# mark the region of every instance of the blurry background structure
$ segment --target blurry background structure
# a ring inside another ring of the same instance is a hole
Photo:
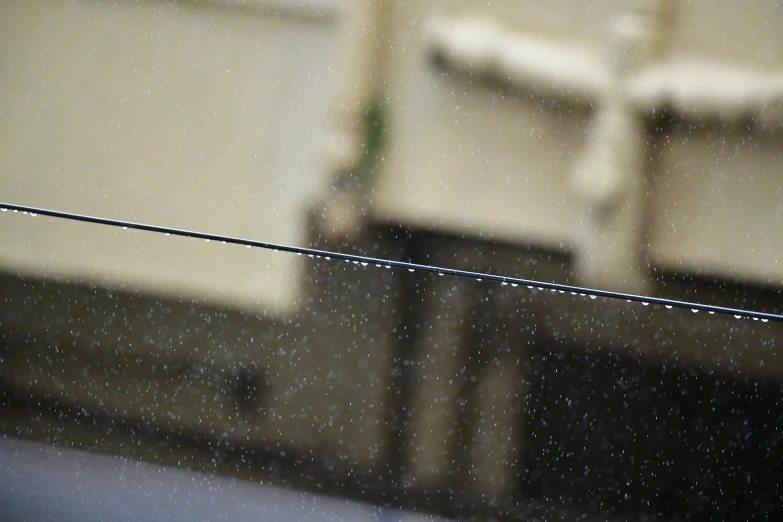
[[[783,7],[770,0],[501,1],[267,0],[98,1],[6,0],[0,8],[0,201],[435,265],[776,312],[783,312]],[[568,516],[747,519],[782,515],[783,364],[775,349],[783,339],[781,326],[519,289],[392,271],[8,213],[0,217],[2,430],[5,434],[198,469],[256,478],[451,516],[507,519],[565,509]]]

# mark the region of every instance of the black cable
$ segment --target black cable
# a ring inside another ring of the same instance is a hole
[[[413,272],[425,272],[473,279],[480,281],[491,281],[514,287],[522,285],[532,289],[545,290],[586,296],[592,298],[601,297],[664,306],[668,308],[685,308],[697,312],[702,311],[712,314],[721,314],[732,315],[736,318],[748,318],[764,322],[773,321],[783,322],[783,315],[654,297],[650,297],[611,291],[585,288],[576,286],[481,273],[347,254],[279,244],[146,224],[104,218],[0,202],[0,210],[25,213],[34,216],[38,215],[83,222],[151,232],[162,233],[166,235],[195,238],[227,244],[234,244],[299,254],[318,258],[342,260],[364,265],[403,269]]]

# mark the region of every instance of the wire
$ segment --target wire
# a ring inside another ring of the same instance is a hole
[[[91,216],[64,212],[41,208],[0,202],[0,209],[4,212],[10,211],[37,216],[37,215],[128,229],[160,233],[171,236],[189,237],[228,244],[233,244],[299,254],[316,258],[333,259],[351,262],[364,265],[401,269],[411,272],[424,272],[472,279],[480,281],[491,281],[514,287],[522,285],[531,289],[548,290],[593,298],[599,297],[664,306],[668,308],[684,308],[696,312],[703,311],[709,314],[719,314],[732,315],[737,319],[746,318],[764,322],[772,321],[783,322],[783,315],[669,299],[602,290],[585,288],[576,286],[452,269],[362,256],[266,242],[207,233]]]

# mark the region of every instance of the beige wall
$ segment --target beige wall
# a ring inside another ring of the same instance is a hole
[[[569,248],[573,203],[567,192],[565,181],[570,151],[578,148],[583,139],[585,114],[566,108],[550,110],[545,100],[511,94],[503,89],[490,89],[477,78],[452,77],[432,65],[425,37],[426,25],[439,15],[466,12],[499,19],[513,26],[541,20],[543,30],[562,31],[563,27],[552,22],[557,8],[545,3],[525,2],[521,6],[514,2],[501,2],[486,8],[471,2],[416,2],[401,5],[395,14],[396,36],[406,44],[392,47],[389,63],[389,91],[391,100],[389,153],[376,189],[375,210],[380,219],[397,220],[472,236],[486,236],[558,247]],[[523,16],[536,12],[537,17]]]
[[[400,5],[395,15],[397,35],[406,42],[391,49],[389,92],[392,100],[390,148],[375,191],[374,208],[380,219],[410,223],[473,237],[493,238],[576,251],[580,282],[588,286],[645,293],[653,289],[624,268],[638,264],[648,279],[648,264],[679,273],[699,273],[757,283],[783,285],[783,229],[779,226],[783,180],[778,174],[783,148],[779,127],[783,119],[783,50],[779,44],[783,10],[775,1],[759,0],[750,3],[652,0],[590,3],[532,2],[417,2]],[[639,176],[640,198],[628,196],[604,227],[585,211],[588,194],[617,163],[638,166],[639,174],[620,169],[619,177]],[[659,41],[650,61],[638,60],[639,71],[623,67],[619,77],[611,78],[618,35],[635,29],[614,23],[633,12],[642,14],[641,40]],[[443,70],[432,65],[427,23],[442,19],[483,20],[507,36],[490,42],[467,25],[455,33],[444,53],[449,61]],[[638,135],[648,146],[633,160],[633,143],[624,131],[602,126],[597,118],[606,109],[640,124],[671,107],[680,124],[654,133]],[[588,172],[595,177],[574,191],[574,176],[587,147]],[[553,87],[538,89],[549,81],[584,87],[580,92]],[[551,54],[551,62],[536,61],[532,48]],[[509,48],[520,45],[516,57]]]
[[[314,152],[322,128],[331,78],[334,9],[298,8],[299,2],[257,2],[266,12],[232,2],[126,2],[11,0],[0,4],[0,61],[3,65],[0,104],[0,189],[3,201],[297,245],[305,244],[305,205],[325,187],[325,175]],[[263,309],[284,314],[295,306],[300,263],[289,255],[237,247],[219,247],[196,241],[18,215],[4,217],[0,230],[0,269],[21,273],[95,282],[246,309]],[[273,13],[283,5],[283,17]]]
[[[783,8],[778,2],[767,0],[740,3],[724,0],[702,1],[681,2],[671,45],[673,62],[681,64],[682,77],[671,91],[700,93],[703,101],[692,105],[693,113],[702,112],[713,118],[689,118],[689,111],[682,111],[683,120],[659,139],[652,154],[654,166],[650,196],[650,255],[653,263],[677,272],[712,275],[757,284],[783,286],[783,175],[783,144],[781,131],[783,90]],[[699,75],[692,66],[699,65]]]
[[[651,224],[650,249],[653,262],[676,271],[726,277],[742,281],[783,287],[783,166],[783,150],[779,136],[760,135],[741,131],[703,129],[693,133],[681,132],[668,136],[658,160],[659,167],[654,176],[651,193]]]
[[[678,2],[677,22],[672,33],[672,48],[676,56],[697,56],[716,64],[738,67],[749,66],[765,72],[780,72],[783,65],[783,34],[780,29],[783,18],[783,9],[776,0],[754,0],[747,2],[738,2],[731,0],[691,0]]]
[[[304,244],[303,207],[324,191],[332,165],[323,164],[320,145],[327,128],[329,101],[352,107],[348,116],[333,117],[331,133],[341,139],[351,132],[352,119],[374,87],[361,81],[383,61],[390,104],[388,148],[371,200],[376,219],[571,251],[592,241],[581,195],[571,189],[575,166],[588,143],[601,100],[570,100],[534,90],[509,90],[503,79],[489,84],[471,71],[434,68],[426,36],[428,24],[442,16],[464,16],[487,20],[522,38],[590,60],[582,72],[562,61],[564,81],[579,81],[578,74],[609,74],[612,22],[633,6],[613,0],[587,4],[564,2],[419,2],[395,4],[387,25],[360,20],[376,12],[339,0],[303,4],[286,0],[246,3],[227,1],[103,5],[92,0],[67,3],[14,0],[0,5],[0,56],[4,65],[0,120],[0,187],[2,200],[293,244]],[[639,119],[671,98],[684,119],[718,118],[718,127],[673,129],[650,155],[648,203],[627,210],[620,229],[631,230],[653,265],[677,271],[708,273],[766,283],[783,281],[783,267],[776,261],[783,236],[777,227],[781,182],[774,174],[781,156],[778,135],[736,128],[745,111],[761,110],[782,100],[783,57],[774,28],[783,23],[783,11],[774,2],[759,0],[742,7],[722,2],[639,1],[642,10],[670,3],[674,14],[664,32],[668,52],[651,74],[642,74],[631,85]],[[301,267],[290,256],[76,224],[11,216],[4,222],[0,245],[0,267],[14,272],[107,283],[242,308],[292,311]],[[622,238],[591,247],[612,274],[634,261],[636,245]],[[389,55],[352,51],[354,45],[375,46],[363,32],[388,31]],[[601,287],[607,280],[585,278],[582,283]]]

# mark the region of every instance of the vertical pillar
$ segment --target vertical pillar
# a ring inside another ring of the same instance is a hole
[[[646,0],[633,12],[620,20],[615,27],[610,88],[602,94],[596,116],[588,130],[587,142],[575,165],[571,188],[583,203],[574,236],[576,251],[575,271],[578,278],[587,286],[641,293],[648,292],[649,279],[644,251],[644,221],[646,137],[642,122],[634,108],[626,99],[624,84],[628,76],[636,70],[662,58],[673,14],[674,0]]]

